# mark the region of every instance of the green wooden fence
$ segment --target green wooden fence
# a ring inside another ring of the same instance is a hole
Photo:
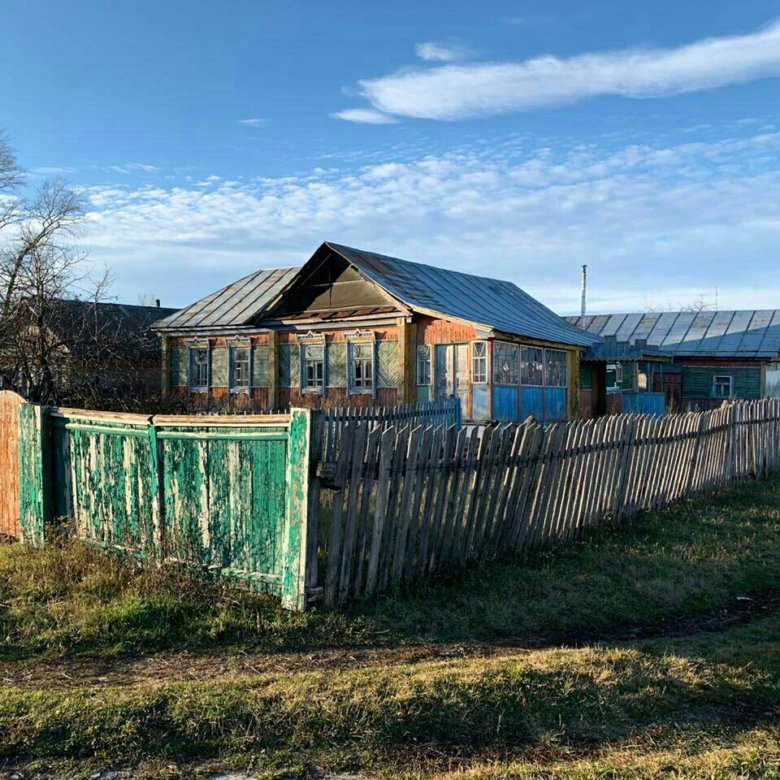
[[[300,610],[306,607],[305,574],[310,459],[311,413],[297,408],[288,415],[225,417],[152,417],[49,408],[26,404],[19,410],[20,506],[22,540],[41,547],[49,530],[69,518],[76,535],[87,541],[163,562],[195,567],[279,596],[286,607]]]

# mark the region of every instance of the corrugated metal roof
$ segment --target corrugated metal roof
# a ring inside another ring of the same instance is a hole
[[[671,355],[755,358],[771,359],[780,357],[780,310],[726,311],[689,313],[677,312],[602,315],[564,318],[570,323],[600,337],[617,333],[618,340],[633,344],[646,338],[648,345],[654,346]]]
[[[418,312],[462,320],[510,334],[546,341],[583,346],[594,344],[594,339],[571,325],[511,282],[482,277],[368,252],[328,242],[327,246],[355,265],[360,271],[394,297]]]
[[[161,329],[173,329],[238,327],[249,323],[251,319],[261,313],[264,309],[296,275],[300,269],[296,267],[257,271],[180,310],[173,315],[158,322],[155,327]]]

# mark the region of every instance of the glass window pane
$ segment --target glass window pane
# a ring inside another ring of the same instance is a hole
[[[518,345],[499,341],[494,342],[493,363],[493,372],[494,382],[498,384],[510,385],[517,384],[519,372],[519,349]]]
[[[431,347],[428,345],[418,345],[417,350],[417,384],[420,386],[429,386],[431,383]]]
[[[521,368],[520,375],[521,384],[528,386],[539,386],[543,385],[544,372],[543,351],[541,348],[531,347],[523,347],[521,350]]]
[[[564,351],[547,349],[545,352],[545,367],[546,373],[545,380],[547,386],[556,387],[565,387],[567,383],[567,356]]]
[[[472,346],[472,381],[475,383],[483,383],[487,382],[487,342],[474,342]]]

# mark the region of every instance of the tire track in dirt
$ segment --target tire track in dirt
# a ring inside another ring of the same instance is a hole
[[[652,638],[677,638],[708,632],[722,632],[734,627],[772,614],[780,609],[780,589],[735,596],[726,606],[712,612],[675,618],[653,624],[610,631],[584,631],[511,637],[490,641],[468,641],[453,643],[420,643],[397,646],[337,648],[295,652],[166,652],[147,655],[106,658],[83,656],[36,660],[0,661],[0,680],[1,684],[36,689],[118,686],[137,686],[177,681],[186,682],[203,682],[234,679],[272,674],[314,671],[337,671],[461,658],[490,658],[521,654],[554,647],[575,648],[594,643],[614,642],[623,643]]]

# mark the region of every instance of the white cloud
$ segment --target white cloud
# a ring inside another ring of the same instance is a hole
[[[376,110],[368,108],[354,108],[352,109],[346,109],[335,113],[330,116],[346,121],[357,123],[380,125],[383,124],[395,124],[398,120],[393,117]]]
[[[391,115],[446,120],[530,110],[567,104],[601,95],[617,95],[633,98],[655,98],[714,88],[780,74],[780,22],[775,22],[752,34],[706,39],[674,49],[637,49],[580,55],[566,59],[544,56],[520,62],[502,62],[449,65],[433,68],[404,70],[387,76],[359,81],[359,90],[378,111]]]
[[[77,168],[72,167],[44,166],[39,167],[31,169],[32,174],[44,176],[62,176],[74,173]]]
[[[424,42],[416,44],[415,50],[416,55],[420,58],[426,61],[452,62],[464,59],[470,56],[471,50],[464,46],[453,44],[433,42]]]
[[[266,124],[266,120],[262,118],[248,118],[244,119],[238,120],[239,124],[251,127],[260,127]]]
[[[771,283],[780,239],[780,131],[708,141],[690,141],[673,145],[603,142],[585,145],[541,142],[535,150],[526,139],[495,139],[437,154],[423,151],[403,158],[393,156],[351,169],[319,168],[298,176],[250,178],[240,181],[204,178],[182,187],[112,185],[84,189],[93,206],[84,240],[95,262],[111,265],[117,279],[116,292],[122,300],[135,301],[140,280],[168,305],[183,305],[257,268],[301,263],[325,239],[470,272],[510,279],[554,308],[564,312],[577,311],[580,264],[590,264],[589,309],[621,310],[687,302],[718,287],[723,308],[777,307],[780,285]]]

